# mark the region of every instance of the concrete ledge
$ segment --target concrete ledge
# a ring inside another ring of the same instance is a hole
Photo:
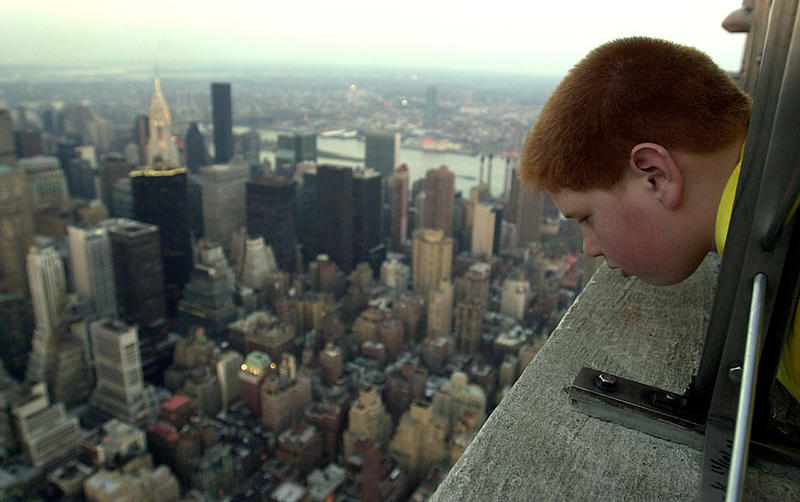
[[[567,313],[557,329],[486,423],[435,493],[431,502],[463,500],[487,501],[578,500],[638,501],[697,500],[702,452],[583,415],[572,408],[567,392],[581,366],[588,366],[680,393],[689,381],[698,364],[711,307],[719,260],[710,255],[699,270],[683,283],[670,287],[651,287],[633,278],[624,279],[619,273],[602,266]],[[750,469],[747,477],[746,500],[782,501],[800,499],[800,486]]]

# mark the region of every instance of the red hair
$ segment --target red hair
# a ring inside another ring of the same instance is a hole
[[[622,179],[632,147],[640,143],[653,142],[666,148],[696,153],[710,153],[728,145],[747,131],[751,110],[751,99],[705,54],[696,49],[659,39],[635,37],[612,41],[593,50],[569,72],[546,101],[534,126],[527,134],[519,168],[520,178],[529,185],[552,192],[566,188],[578,191],[594,188],[609,189]]]

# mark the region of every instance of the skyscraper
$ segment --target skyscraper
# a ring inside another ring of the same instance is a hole
[[[146,156],[147,165],[152,165],[159,160],[172,167],[180,166],[180,159],[176,142],[171,130],[172,120],[167,104],[162,92],[159,78],[155,78],[154,83],[155,90],[151,100],[149,120],[149,131]]]
[[[277,144],[275,152],[275,173],[286,177],[291,177],[294,171],[297,160],[295,145],[295,135],[291,134],[282,134],[277,136]]]
[[[192,172],[197,172],[200,168],[209,164],[209,156],[205,144],[204,138],[200,132],[196,122],[192,122],[186,132],[185,139],[186,167]]]
[[[407,164],[402,164],[395,170],[391,184],[391,244],[393,250],[400,250],[407,239],[408,225],[409,182],[409,173]]]
[[[469,383],[467,374],[461,371],[456,371],[451,376],[435,393],[431,405],[434,413],[448,421],[450,431],[468,414],[473,415],[478,429],[486,419],[486,395],[483,389],[477,384]]]
[[[518,191],[517,214],[516,221],[518,232],[518,242],[520,246],[539,241],[543,207],[543,194],[536,190],[527,190],[523,189]]]
[[[221,402],[223,410],[227,410],[230,404],[236,401],[242,393],[238,376],[243,359],[242,355],[233,350],[229,350],[219,355],[215,364],[217,380],[220,386]]]
[[[495,225],[495,214],[493,205],[489,204],[480,203],[474,206],[473,219],[473,224],[471,244],[471,254],[478,255],[492,256],[494,248],[496,223]]]
[[[248,166],[252,172],[259,172],[262,168],[260,157],[261,145],[261,136],[255,128],[251,128],[248,132],[238,136],[234,151],[243,157]]]
[[[413,292],[425,298],[431,290],[439,285],[442,280],[451,280],[452,272],[453,250],[453,238],[445,237],[443,230],[423,229],[414,232],[413,239],[412,266]]]
[[[26,377],[29,381],[38,382],[45,381],[46,371],[49,366],[58,338],[64,331],[64,312],[67,289],[63,265],[60,257],[54,248],[50,247],[45,248],[31,247],[27,257],[27,268],[32,302],[34,311],[35,329],[33,334],[31,355]]]
[[[349,425],[343,436],[343,443],[344,457],[348,458],[355,453],[355,444],[360,438],[376,442],[383,448],[387,447],[391,433],[391,417],[384,406],[380,396],[380,392],[373,385],[365,385],[358,389],[358,398],[349,409]]]
[[[538,191],[534,190],[527,190],[522,186],[515,169],[512,174],[511,191],[508,210],[505,215],[506,220],[516,224],[518,236],[518,242],[521,247],[531,242],[539,241],[540,235],[540,229],[544,204],[544,195]]]
[[[163,270],[159,232],[156,226],[129,219],[120,218],[106,220],[100,224],[108,230],[112,251],[118,304],[121,317],[126,323],[147,326],[165,317],[165,304]]]
[[[24,171],[4,166],[0,168],[0,184],[3,188],[0,192],[0,290],[6,292],[27,293],[28,287],[25,263],[25,255],[33,240],[34,234],[33,222],[28,189],[26,185],[26,179]]]
[[[293,176],[298,163],[305,162],[317,162],[317,149],[316,134],[312,132],[297,132],[299,133],[283,134],[279,135],[277,139],[277,148],[275,154],[275,168],[277,174],[289,177]]]
[[[382,131],[371,131],[366,133],[365,142],[365,166],[377,171],[381,176],[386,177],[390,176],[394,171],[399,161],[401,137],[399,133],[393,133]]]
[[[453,236],[453,225],[455,182],[455,176],[444,164],[437,169],[431,169],[426,173],[425,184],[425,199],[423,213],[423,228],[441,229],[446,237]]]
[[[167,301],[167,313],[169,317],[174,316],[183,287],[189,279],[193,265],[186,168],[177,168],[161,163],[141,170],[131,171],[130,175],[132,184],[135,220],[158,226],[161,244],[161,256],[163,267],[164,288]]]
[[[308,131],[298,132],[296,136],[296,154],[297,162],[317,162],[317,138],[316,133]]]
[[[427,325],[429,333],[433,332],[439,335],[450,336],[452,329],[453,310],[454,290],[452,282],[444,280],[435,288],[430,291],[428,305],[428,320]]]
[[[303,246],[303,259],[307,263],[316,259],[318,246],[316,242],[318,221],[317,220],[317,171],[315,166],[305,170],[302,176],[302,186],[300,187],[298,201],[299,206],[297,227],[298,229],[298,234]]]
[[[144,383],[137,328],[112,319],[101,319],[90,324],[95,370],[97,380],[95,390],[91,398],[91,404],[127,422],[135,422],[145,417],[147,412],[144,390]]]
[[[34,467],[43,468],[52,466],[62,460],[74,456],[81,438],[77,417],[68,418],[63,403],[51,404],[45,385],[37,384],[30,391],[30,395],[12,406],[12,414],[14,418],[15,427],[21,443],[23,453]]]
[[[126,174],[125,178],[117,180],[113,185],[112,190],[112,206],[109,210],[109,214],[115,217],[132,219],[134,217],[132,185],[131,180]]]
[[[445,419],[433,413],[431,405],[423,401],[419,401],[412,404],[409,410],[402,415],[398,424],[395,435],[392,439],[389,447],[390,453],[402,465],[409,470],[413,483],[417,482],[434,466],[444,461],[447,457],[446,439],[448,432],[448,424]]]
[[[348,167],[328,165],[322,165],[317,168],[317,243],[319,252],[327,254],[339,267],[347,275],[353,268],[353,243],[354,227],[353,174],[352,169]]]
[[[8,110],[0,110],[0,166],[6,166],[10,167],[14,166],[16,160],[14,135],[12,127],[11,115]]]
[[[90,302],[93,315],[97,317],[107,317],[116,318],[117,314],[116,292],[110,241],[107,229],[101,226],[87,229],[71,225],[67,227],[70,252],[70,263],[75,289],[82,299]]]
[[[68,199],[67,183],[64,171],[60,168],[58,158],[46,156],[37,156],[18,160],[18,166],[26,171],[31,205],[33,209],[49,204],[57,206]]]
[[[184,291],[183,298],[178,306],[178,319],[183,331],[188,333],[193,325],[198,325],[203,327],[209,337],[216,338],[227,331],[227,326],[237,318],[237,311],[233,301],[235,282],[233,270],[229,267],[222,249],[219,245],[205,241],[198,248],[198,262],[194,268],[191,281],[186,284]]]
[[[473,354],[477,352],[479,348],[484,309],[477,301],[471,300],[464,302],[459,302],[456,307],[455,312],[454,327],[456,344],[459,351],[466,354]]]
[[[278,267],[282,270],[290,272],[294,271],[295,265],[295,252],[297,243],[295,222],[296,208],[295,182],[278,175],[275,179],[260,177],[246,183],[246,211],[247,233],[251,236],[263,236],[265,243],[272,247]]]
[[[202,186],[202,203],[205,237],[214,242],[221,244],[226,249],[230,249],[229,245],[234,231],[245,225],[245,184],[249,177],[249,168],[245,163],[234,160],[224,164],[217,164],[200,169],[200,178]]]
[[[233,155],[232,114],[231,89],[230,83],[212,83],[211,88],[212,108],[214,135],[215,157],[214,156],[215,163],[220,164],[228,162]]]
[[[513,317],[517,319],[521,319],[525,316],[529,298],[531,295],[531,290],[529,281],[522,279],[514,279],[508,278],[503,283],[503,289],[501,303],[501,312],[506,315]]]
[[[243,241],[240,245],[241,249],[241,253],[237,260],[238,278],[242,285],[257,290],[263,290],[268,277],[277,272],[277,266],[273,251],[270,246],[265,246],[262,235],[254,238],[248,238],[246,230],[243,236]]]
[[[385,256],[385,247],[382,243],[381,234],[382,183],[380,174],[370,168],[360,169],[354,170],[353,179],[353,213],[354,217],[353,238],[353,258],[355,263],[368,262],[373,268],[373,275],[377,274]]]

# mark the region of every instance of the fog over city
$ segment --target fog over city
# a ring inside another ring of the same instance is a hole
[[[727,34],[720,26],[722,19],[740,4],[731,0],[650,2],[633,0],[548,2],[518,2],[510,0],[471,3],[444,1],[371,2],[367,0],[279,2],[256,3],[239,0],[224,2],[161,2],[146,0],[132,4],[94,0],[65,3],[53,0],[36,0],[0,6],[0,64],[55,65],[93,64],[162,66],[191,65],[203,67],[237,64],[255,65],[280,64],[293,66],[326,65],[369,67],[405,67],[418,71],[430,69],[460,69],[489,72],[562,74],[592,48],[605,41],[622,36],[651,35],[693,45],[710,54],[721,67],[735,71],[739,65],[744,36]]]

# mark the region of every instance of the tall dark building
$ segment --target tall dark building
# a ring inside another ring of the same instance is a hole
[[[230,83],[212,83],[211,88],[215,154],[215,163],[227,163],[233,155],[232,111],[231,94],[231,87]]]
[[[164,281],[159,230],[156,226],[129,219],[117,218],[103,221],[101,225],[107,228],[111,244],[118,305],[121,319],[130,324],[139,325],[139,345],[144,376],[149,382],[160,383],[163,378],[163,372],[171,362],[174,343],[167,342],[166,305],[164,290]]]
[[[409,172],[407,164],[402,164],[395,170],[391,184],[391,229],[390,233],[392,250],[400,250],[408,237],[409,181]]]
[[[276,172],[281,175],[292,176],[298,163],[308,161],[317,162],[317,149],[316,134],[311,132],[300,132],[291,134],[279,135],[275,156]]]
[[[207,336],[218,339],[228,332],[228,325],[237,319],[237,309],[233,302],[235,279],[233,270],[229,267],[221,246],[207,241],[198,246],[198,261],[194,268],[191,280],[186,284],[181,302],[178,307],[178,314],[176,323],[184,333],[189,333],[193,325],[198,325],[204,328]]]
[[[365,261],[371,264],[376,275],[385,255],[385,247],[382,242],[381,233],[382,181],[380,174],[369,168],[355,170],[353,177],[353,214],[354,218],[353,233],[353,258],[355,264]]]
[[[382,177],[390,176],[394,171],[399,161],[400,147],[400,134],[381,131],[371,131],[366,133],[365,142],[365,166],[377,171]]]
[[[189,218],[191,233],[192,237],[199,238],[205,235],[205,229],[203,213],[202,188],[202,183],[198,175],[192,174],[187,175],[188,204]]]
[[[504,210],[502,206],[495,205],[492,210],[495,215],[495,223],[493,239],[492,250],[494,255],[499,255],[501,248],[502,226]]]
[[[200,132],[196,122],[192,122],[186,134],[185,139],[186,167],[193,173],[199,172],[199,168],[208,165],[210,161],[203,136]]]
[[[118,304],[121,318],[127,323],[147,326],[165,317],[165,306],[163,268],[161,258],[161,248],[159,232],[156,226],[124,218],[104,220],[101,225],[107,229],[111,245],[115,281]]]
[[[329,165],[320,165],[317,169],[317,243],[319,252],[327,254],[339,267],[345,274],[349,274],[353,267],[354,205],[353,196],[353,174],[352,169],[348,167]]]
[[[89,161],[83,158],[72,158],[68,163],[65,172],[68,184],[70,196],[73,198],[91,200],[97,197],[94,180],[94,170]]]
[[[16,160],[15,141],[12,121],[10,112],[4,109],[0,109],[0,165],[13,166]]]
[[[159,164],[140,170],[133,171],[129,174],[132,184],[134,215],[136,220],[158,226],[161,242],[161,253],[164,276],[164,286],[167,302],[167,313],[170,318],[174,316],[183,286],[188,282],[193,266],[189,204],[186,168],[175,168]]]
[[[60,167],[67,177],[70,193],[72,189],[72,184],[69,179],[70,164],[72,160],[79,158],[78,149],[79,143],[70,139],[63,139],[58,142],[56,156],[58,158]]]
[[[311,132],[301,132],[296,135],[297,139],[296,140],[297,144],[296,149],[298,162],[312,161],[317,162],[317,137],[315,133]]]
[[[536,190],[526,190],[517,177],[517,169],[513,170],[508,211],[505,212],[505,219],[517,225],[518,242],[520,246],[524,246],[531,242],[539,241],[540,235],[540,230],[545,196]]]
[[[0,336],[3,341],[0,345],[0,358],[4,367],[8,370],[11,375],[20,380],[24,378],[29,354],[31,347],[31,334],[34,329],[34,323],[33,310],[30,298],[24,293],[0,293]]]
[[[318,247],[316,243],[317,233],[317,178],[316,167],[315,169],[304,172],[302,185],[298,191],[298,211],[297,232],[303,246],[303,257],[305,262],[309,263],[316,258]]]
[[[454,202],[455,186],[455,175],[443,164],[437,169],[431,169],[426,173],[425,184],[425,202],[423,210],[423,227],[443,230],[448,237],[453,235]]]
[[[296,206],[295,182],[278,175],[274,178],[258,178],[246,183],[246,221],[247,231],[250,236],[263,236],[265,243],[272,246],[276,261],[281,270],[292,272],[295,267],[295,252],[297,241],[295,224]]]

